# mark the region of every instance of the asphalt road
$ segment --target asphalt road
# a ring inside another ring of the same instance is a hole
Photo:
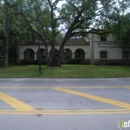
[[[0,79],[0,130],[119,130],[120,128],[124,130],[130,130],[130,78],[110,79],[109,78],[105,79],[46,79],[40,78],[42,79],[24,78],[6,79],[2,78],[4,79]],[[121,125],[124,118],[125,126]]]

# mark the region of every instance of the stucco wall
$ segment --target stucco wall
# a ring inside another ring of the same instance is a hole
[[[110,45],[108,44],[109,45],[105,44],[107,45],[102,44],[104,45],[100,44],[102,45],[98,44],[100,42],[94,42],[94,59],[100,59],[100,51],[107,51],[107,59],[122,59],[122,50],[117,46],[119,45]],[[112,42],[107,42],[110,43]]]
[[[82,49],[84,51],[85,55],[85,59],[101,60],[100,59],[100,51],[107,51],[107,59],[122,59],[122,50],[119,46],[115,44],[114,39],[112,35],[108,35],[107,37],[107,41],[100,41],[100,36],[96,34],[92,34],[91,36],[91,40],[89,41],[91,41],[90,45],[66,45],[64,49],[70,49],[72,52],[72,58],[74,58],[74,54],[77,49]],[[24,58],[24,53],[26,49],[31,49],[33,50],[35,54],[34,56],[34,60],[38,59],[37,58],[37,54],[36,54],[38,50],[38,46],[36,45],[19,45],[18,48],[18,54],[19,58],[17,59],[23,60]],[[59,50],[60,45],[56,45],[55,49]],[[40,47],[41,49],[45,49],[44,45],[41,45]],[[51,48],[49,45],[48,50],[50,53]],[[91,50],[90,48],[91,46]]]
[[[67,45],[66,44],[65,49],[70,49],[72,52],[72,58],[74,58],[74,54],[77,49],[81,49],[84,50],[85,54],[85,59],[90,59],[90,46],[88,45],[71,45],[73,46],[69,45]]]
[[[85,54],[85,59],[90,59],[90,49],[89,45],[79,45],[81,46],[77,45],[76,46],[72,45],[66,45],[64,49],[70,49],[72,52],[72,58],[74,58],[74,54],[77,49],[81,49],[84,50]],[[24,53],[26,49],[32,49],[34,51],[35,55],[35,61],[36,59],[36,54],[38,50],[38,46],[36,45],[19,45],[19,50],[18,55],[20,60],[23,60],[24,58]],[[41,49],[45,49],[45,48],[42,44],[40,47]],[[59,50],[60,45],[59,47],[58,44],[55,48]],[[51,48],[49,45],[48,50],[50,53]]]
[[[96,34],[92,34],[94,39],[94,41],[100,41],[100,36]],[[109,34],[107,37],[107,41],[114,41],[114,37],[113,36]]]
[[[100,41],[100,39],[99,35],[93,34],[93,40],[92,41],[94,45],[94,58],[95,60],[100,59],[100,51],[107,51],[107,59],[122,59],[122,49],[120,48],[119,47],[114,41],[114,39],[112,35],[108,35],[107,37],[107,41]]]

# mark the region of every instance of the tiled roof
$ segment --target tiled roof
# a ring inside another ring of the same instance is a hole
[[[38,44],[38,40],[32,41],[34,40],[24,40],[21,42],[17,44],[20,45],[37,45]],[[43,42],[39,41],[40,44],[45,44]]]
[[[70,39],[69,39],[66,44],[67,45],[89,45],[89,43],[82,39],[74,38]],[[60,40],[59,42],[60,44],[62,40]]]
[[[81,39],[75,38],[71,38],[73,39],[69,39],[66,44],[67,45],[89,45],[89,43],[88,42],[84,42],[86,41]],[[17,44],[20,45],[37,45],[38,44],[38,40],[33,41],[31,40],[25,40]],[[57,45],[60,45],[62,41],[62,39],[60,39],[57,43]],[[41,45],[44,44],[42,41],[39,41],[39,42]]]

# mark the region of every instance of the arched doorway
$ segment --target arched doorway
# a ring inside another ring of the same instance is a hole
[[[85,57],[85,53],[83,49],[78,49],[76,50],[74,55],[75,59],[79,59],[80,61],[80,63],[84,63]]]
[[[40,54],[41,54],[40,59],[43,61],[47,60],[46,59],[46,50],[44,49],[40,49],[40,53],[39,52],[39,49],[37,52],[37,60],[39,60],[39,54]]]
[[[34,51],[31,49],[26,49],[24,52],[24,59],[27,60],[34,60]]]
[[[67,62],[71,61],[72,57],[72,51],[69,49],[64,49],[62,56],[62,63],[69,63]]]

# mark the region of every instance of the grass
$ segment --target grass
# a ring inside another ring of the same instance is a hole
[[[126,77],[130,77],[130,66],[105,66],[87,65],[62,65],[62,67],[47,67],[46,65],[42,65],[42,73],[43,74],[39,75],[38,70],[38,65],[18,65],[16,66],[11,66],[7,68],[0,66],[0,78],[36,78],[72,78],[117,78]]]

